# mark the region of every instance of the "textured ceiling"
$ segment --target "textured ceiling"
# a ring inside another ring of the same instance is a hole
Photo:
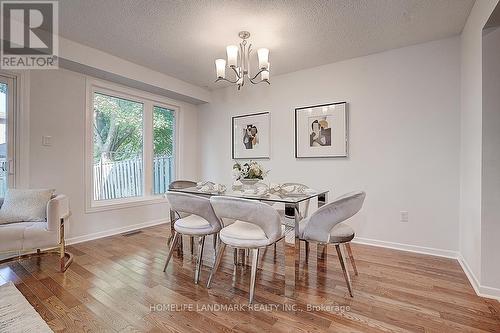
[[[456,35],[461,31],[475,0],[254,0],[71,0],[60,1],[60,33],[64,37],[197,85],[211,89],[216,88],[214,59],[225,56],[225,45],[239,43],[237,35],[240,30],[249,30],[252,35],[250,39],[255,49],[265,47],[270,48],[271,76],[290,72],[395,48]]]

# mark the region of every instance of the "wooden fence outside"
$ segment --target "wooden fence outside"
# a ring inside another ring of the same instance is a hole
[[[100,200],[115,199],[127,197],[141,196],[143,193],[144,183],[144,174],[142,157],[128,160],[113,162],[102,162],[94,164],[93,169],[93,194],[94,200]],[[156,156],[153,161],[153,194],[158,194],[166,192],[170,183],[173,179],[174,159],[172,156]]]

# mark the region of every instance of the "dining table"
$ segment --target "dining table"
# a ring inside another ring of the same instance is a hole
[[[285,212],[293,211],[293,223],[286,226],[293,228],[294,237],[285,237],[285,249],[284,253],[285,261],[284,273],[285,287],[285,296],[294,298],[297,294],[297,286],[299,279],[300,255],[299,222],[308,216],[310,211],[314,210],[315,207],[310,207],[310,203],[317,200],[317,208],[319,208],[328,202],[329,190],[317,190],[300,193],[288,193],[274,192],[262,194],[250,194],[246,191],[242,189],[235,189],[230,187],[220,192],[216,191],[205,191],[200,185],[186,188],[172,189],[170,191],[197,195],[209,197],[214,196],[227,196],[261,201],[273,205],[277,203],[285,204]],[[326,255],[326,245],[322,244],[317,244],[317,255],[319,259]],[[301,205],[304,209],[301,212]]]

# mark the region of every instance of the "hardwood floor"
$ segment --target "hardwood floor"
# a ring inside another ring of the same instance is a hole
[[[309,261],[301,260],[301,278],[297,300],[284,298],[283,263],[283,245],[278,243],[277,254],[272,247],[262,252],[257,279],[255,305],[252,309],[247,308],[250,269],[239,266],[233,279],[233,255],[231,250],[227,250],[211,289],[205,287],[211,264],[209,260],[203,268],[199,286],[193,283],[194,263],[186,247],[184,257],[174,256],[166,272],[162,272],[166,250],[165,242],[169,233],[169,225],[146,228],[139,233],[126,236],[120,235],[79,244],[68,247],[75,257],[74,262],[64,274],[57,272],[57,256],[48,256],[11,262],[0,266],[0,285],[11,280],[55,331],[78,332],[224,332],[233,331],[256,332],[298,332],[500,332],[500,303],[476,296],[459,264],[454,260],[356,244],[352,245],[359,276],[352,275],[354,298],[349,297],[337,257],[333,248],[329,248],[326,260],[317,260],[313,245]],[[211,239],[206,239],[205,258],[210,259],[213,255]]]

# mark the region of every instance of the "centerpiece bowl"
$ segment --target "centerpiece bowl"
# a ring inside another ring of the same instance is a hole
[[[249,186],[257,184],[257,183],[262,180],[260,179],[240,179],[239,181],[244,185],[249,185]]]

